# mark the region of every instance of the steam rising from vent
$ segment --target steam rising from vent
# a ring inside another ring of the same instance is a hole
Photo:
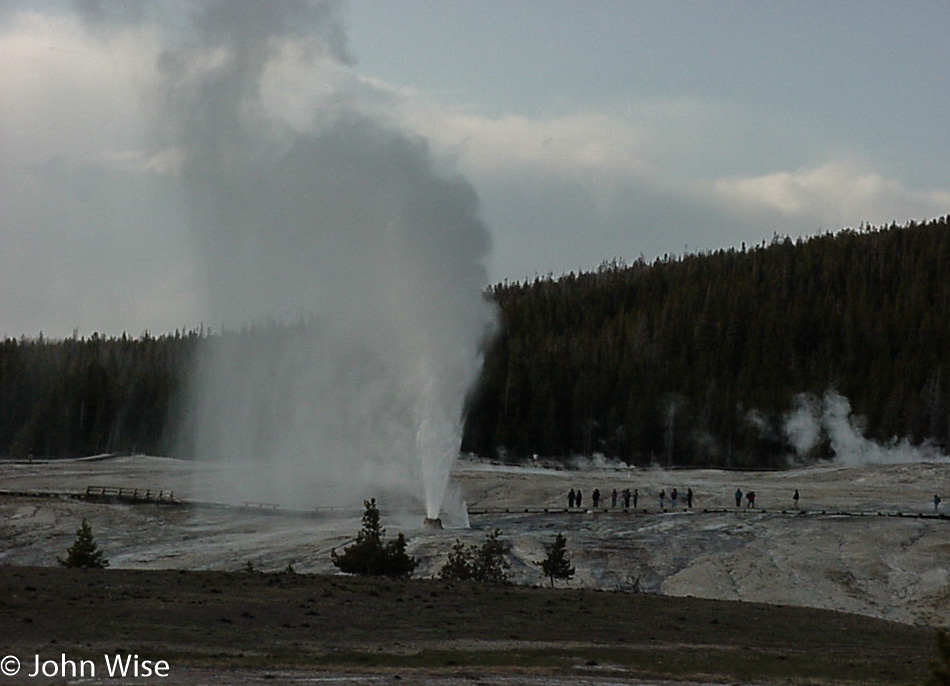
[[[864,437],[864,429],[861,418],[853,415],[848,399],[832,391],[827,391],[821,399],[809,394],[797,395],[795,409],[786,416],[784,429],[787,438],[800,457],[807,457],[817,448],[823,437],[827,438],[837,461],[846,465],[855,466],[866,464],[888,464],[927,461],[944,461],[948,458],[931,445],[913,446],[905,440],[887,445],[880,444]]]
[[[425,504],[427,517],[439,517],[452,463],[458,454],[466,393],[476,377],[493,314],[483,295],[487,279],[484,263],[491,243],[470,184],[439,169],[425,141],[384,125],[363,102],[368,87],[346,72],[348,58],[334,3],[230,1],[197,5],[188,27],[176,22],[159,66],[162,78],[159,138],[179,161],[185,208],[205,272],[211,324],[224,323],[226,332],[212,340],[194,378],[194,409],[187,443],[201,457],[232,462],[215,495],[232,500],[272,501],[288,505],[357,504],[371,496]]]

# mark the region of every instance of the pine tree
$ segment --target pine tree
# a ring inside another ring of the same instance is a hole
[[[384,543],[383,538],[385,531],[380,524],[380,514],[374,498],[364,502],[365,509],[362,518],[362,528],[353,544],[343,549],[342,555],[338,555],[335,549],[331,551],[331,559],[333,564],[345,573],[373,576],[383,576],[401,578],[410,577],[418,562],[406,553],[407,542],[405,537],[401,532],[395,540]]]
[[[67,557],[64,559],[57,557],[57,561],[63,566],[71,568],[88,568],[101,569],[109,566],[109,561],[103,558],[103,552],[99,550],[93,536],[91,527],[84,517],[81,526],[77,529],[75,542],[67,550]]]
[[[511,548],[511,543],[500,539],[501,531],[497,529],[486,537],[486,540],[478,551],[474,558],[472,568],[472,576],[473,580],[495,583],[507,583],[511,564],[508,558]]]
[[[571,564],[566,555],[566,540],[562,533],[558,533],[555,538],[554,542],[545,546],[547,554],[546,558],[535,562],[549,579],[552,587],[554,586],[555,579],[559,579],[567,581],[574,577],[575,569]]]

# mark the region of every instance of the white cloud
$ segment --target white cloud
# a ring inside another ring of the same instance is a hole
[[[24,13],[14,16],[0,35],[0,92],[4,101],[0,116],[0,129],[7,164],[11,158],[39,159],[51,156],[92,159],[104,150],[127,147],[131,141],[142,139],[144,96],[152,79],[157,50],[156,37],[145,30],[129,30],[118,33],[108,41],[90,37],[76,18]]]
[[[438,148],[455,156],[461,168],[474,179],[489,183],[513,176],[539,184],[575,187],[587,196],[593,208],[602,215],[612,212],[629,183],[648,183],[650,169],[641,151],[643,131],[626,121],[598,113],[579,113],[556,118],[533,118],[511,115],[495,119],[463,113],[447,113],[437,121],[409,121]]]
[[[479,188],[488,218],[496,233],[495,275],[501,279],[595,267],[602,260],[617,257],[655,256],[753,243],[778,233],[804,235],[867,223],[880,224],[940,216],[950,211],[950,191],[917,190],[849,158],[834,159],[795,171],[718,176],[715,171],[767,166],[770,159],[821,158],[821,150],[804,149],[791,154],[801,143],[782,122],[764,122],[726,103],[686,99],[646,101],[606,110],[533,117],[521,115],[487,116],[470,107],[451,108],[409,91],[387,91],[393,123],[426,137],[437,151],[455,163]],[[749,158],[747,151],[753,140],[762,157]],[[766,131],[780,132],[769,142]]]
[[[167,147],[151,155],[139,149],[123,150],[111,150],[103,151],[100,156],[100,162],[107,167],[113,167],[117,170],[137,175],[150,173],[174,176],[180,172],[184,159],[182,151],[176,147]]]
[[[532,118],[514,115],[492,118],[472,114],[446,112],[442,116],[414,117],[408,121],[437,146],[454,151],[475,171],[486,173],[505,168],[522,170],[526,167],[546,171],[580,176],[592,173],[641,177],[648,169],[640,153],[643,133],[627,122],[601,114],[583,113],[554,118]]]
[[[150,103],[147,96],[155,82],[159,40],[147,25],[92,36],[75,16],[22,12],[5,15],[0,34],[0,174],[0,336],[27,334],[67,335],[76,327],[87,334],[95,330],[112,333],[168,330],[198,324],[193,304],[194,274],[178,211],[162,178],[176,171],[178,154],[173,150],[153,150],[149,119]]]
[[[862,223],[881,224],[895,220],[901,222],[910,218],[926,218],[938,216],[950,211],[950,191],[909,189],[900,180],[886,177],[874,170],[850,160],[833,160],[816,167],[778,172],[757,176],[738,176],[718,179],[710,183],[711,194],[719,201],[752,215],[772,215],[797,224],[808,222],[833,230]]]

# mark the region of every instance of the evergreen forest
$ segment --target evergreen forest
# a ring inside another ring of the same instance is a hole
[[[759,245],[646,261],[604,263],[597,271],[494,285],[487,294],[498,306],[499,330],[486,349],[482,375],[469,400],[462,450],[491,458],[522,459],[536,454],[557,461],[598,454],[632,464],[748,468],[782,468],[791,449],[781,427],[799,396],[834,391],[849,399],[869,438],[885,443],[898,439],[950,449],[950,216],[926,222],[852,229],[796,240],[778,236]],[[0,455],[58,457],[113,452],[174,453],[176,427],[183,414],[186,381],[199,349],[213,337],[202,330],[155,337],[23,338],[0,341]],[[829,457],[828,437],[815,448],[811,457]]]

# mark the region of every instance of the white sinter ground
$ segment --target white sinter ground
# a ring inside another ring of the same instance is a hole
[[[381,495],[380,507],[389,535],[404,531],[420,564],[416,575],[435,576],[455,539],[478,544],[496,527],[513,546],[512,580],[518,583],[545,583],[534,563],[557,532],[564,532],[577,574],[570,586],[820,607],[864,614],[903,622],[942,626],[950,622],[950,518],[934,518],[933,494],[943,495],[942,512],[950,513],[950,465],[947,461],[848,466],[829,463],[781,472],[731,472],[715,470],[583,469],[575,471],[506,467],[464,460],[457,463],[451,481],[471,509],[471,528],[424,529],[423,510],[405,512]],[[297,572],[334,573],[328,551],[347,543],[358,530],[362,494],[356,494],[351,509],[298,514],[255,508],[185,507],[151,504],[96,503],[64,497],[0,496],[0,565],[54,565],[70,543],[82,518],[87,518],[112,567],[239,570],[249,562],[262,571],[281,571],[290,563]],[[90,461],[0,463],[0,491],[83,492],[88,485],[173,489],[178,499],[200,500],[218,474],[216,466],[162,458],[136,456]],[[611,507],[612,489],[636,488],[641,496],[635,513]],[[659,511],[657,492],[676,487],[681,495],[678,510]],[[734,508],[735,488],[756,492],[756,510]],[[566,511],[568,489],[577,487],[584,492],[584,510]],[[597,512],[590,509],[592,489],[599,488],[604,497]],[[694,490],[694,509],[685,510],[686,488]],[[794,511],[793,490],[800,490],[800,512]]]

